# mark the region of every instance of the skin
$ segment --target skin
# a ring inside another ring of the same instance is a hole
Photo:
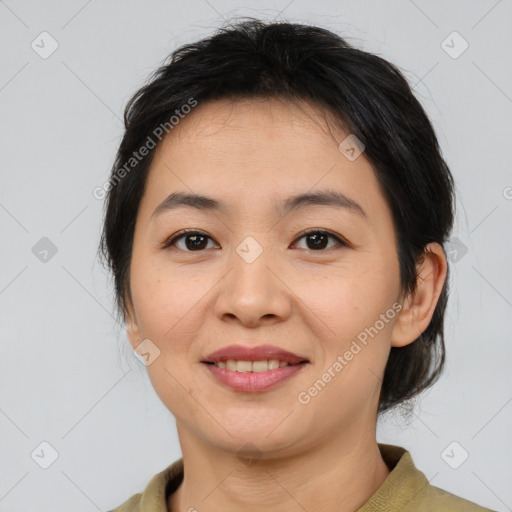
[[[414,342],[429,324],[446,277],[447,263],[442,247],[431,243],[419,268],[418,288],[413,296],[401,297],[395,231],[391,214],[364,153],[352,162],[337,148],[346,135],[326,122],[324,114],[306,103],[248,99],[235,102],[221,100],[200,104],[171,131],[157,148],[137,217],[130,273],[132,301],[127,320],[127,335],[134,350],[146,338],[159,347],[160,355],[146,368],[155,391],[175,418],[185,466],[184,481],[168,501],[169,511],[186,511],[192,508],[214,512],[277,510],[339,512],[356,510],[374,494],[390,472],[381,456],[376,439],[377,406],[382,377],[391,346],[400,347]],[[234,391],[217,382],[200,361],[216,349],[237,343],[253,346],[269,343],[306,357],[311,363],[272,390],[256,393]],[[360,332],[373,325],[397,300],[403,307],[306,406],[298,402],[298,393],[306,391],[347,350]],[[325,188],[336,189],[359,203],[367,213],[367,219],[335,206],[314,205],[282,215],[275,205],[291,195]],[[153,211],[172,191],[202,193],[227,203],[228,210],[215,212],[183,207],[152,218]],[[164,250],[161,244],[183,228],[195,228],[208,235],[199,251],[184,237]],[[325,229],[348,241],[347,247],[331,238],[318,250],[308,237],[297,238],[302,229]],[[235,251],[248,235],[254,238],[264,251],[250,264]],[[248,441],[259,451],[255,461],[248,465],[238,454]]]

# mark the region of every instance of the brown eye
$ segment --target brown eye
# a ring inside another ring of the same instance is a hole
[[[194,252],[201,251],[208,248],[208,241],[213,239],[204,233],[196,230],[189,229],[183,230],[174,235],[163,244],[164,249],[174,246],[186,252]],[[329,239],[334,240],[339,245],[348,247],[348,244],[338,236],[328,231],[318,230],[310,230],[301,234],[296,240],[306,239],[306,245],[305,249],[318,252],[334,247],[329,245]]]
[[[332,247],[327,247],[329,239],[335,240],[338,244],[344,246],[348,246],[341,238],[334,234],[327,231],[317,230],[311,230],[304,233],[299,236],[297,240],[306,239],[306,249],[315,251],[319,251]]]
[[[174,246],[178,247],[178,249],[188,252],[200,251],[207,248],[207,241],[212,239],[207,235],[199,231],[193,230],[182,230],[164,243],[163,248]],[[184,242],[180,247],[176,243],[183,241]]]

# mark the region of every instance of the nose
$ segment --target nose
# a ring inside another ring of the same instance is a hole
[[[254,260],[246,257],[243,250],[233,251],[230,261],[231,270],[219,284],[219,288],[215,306],[215,314],[224,321],[238,322],[247,327],[256,327],[260,325],[268,325],[281,322],[288,318],[292,309],[292,293],[287,285],[283,269],[272,255],[270,250],[263,250]]]

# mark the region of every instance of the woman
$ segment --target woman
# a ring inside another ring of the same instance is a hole
[[[104,229],[100,247],[114,275],[118,312],[126,324],[128,340],[146,367],[156,393],[175,418],[183,457],[153,477],[142,493],[130,497],[116,512],[307,510],[342,512],[388,510],[484,511],[489,510],[431,485],[404,448],[376,443],[377,415],[412,398],[435,382],[444,365],[443,321],[447,299],[448,264],[443,246],[453,226],[454,184],[429,121],[400,72],[385,60],[349,46],[342,38],[322,28],[247,20],[223,29],[212,37],[178,49],[129,102],[125,117],[126,130],[113,167],[107,194]]]

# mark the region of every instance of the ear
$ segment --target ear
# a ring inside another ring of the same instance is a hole
[[[444,250],[439,243],[431,243],[425,249],[423,260],[417,267],[417,286],[415,292],[407,296],[397,319],[393,327],[391,338],[391,347],[402,347],[415,341],[427,328],[433,315],[447,275],[447,262]]]
[[[140,344],[142,340],[141,338],[136,316],[134,310],[133,306],[129,300],[127,307],[127,312],[125,317],[126,331],[127,337],[131,345],[134,350]]]

